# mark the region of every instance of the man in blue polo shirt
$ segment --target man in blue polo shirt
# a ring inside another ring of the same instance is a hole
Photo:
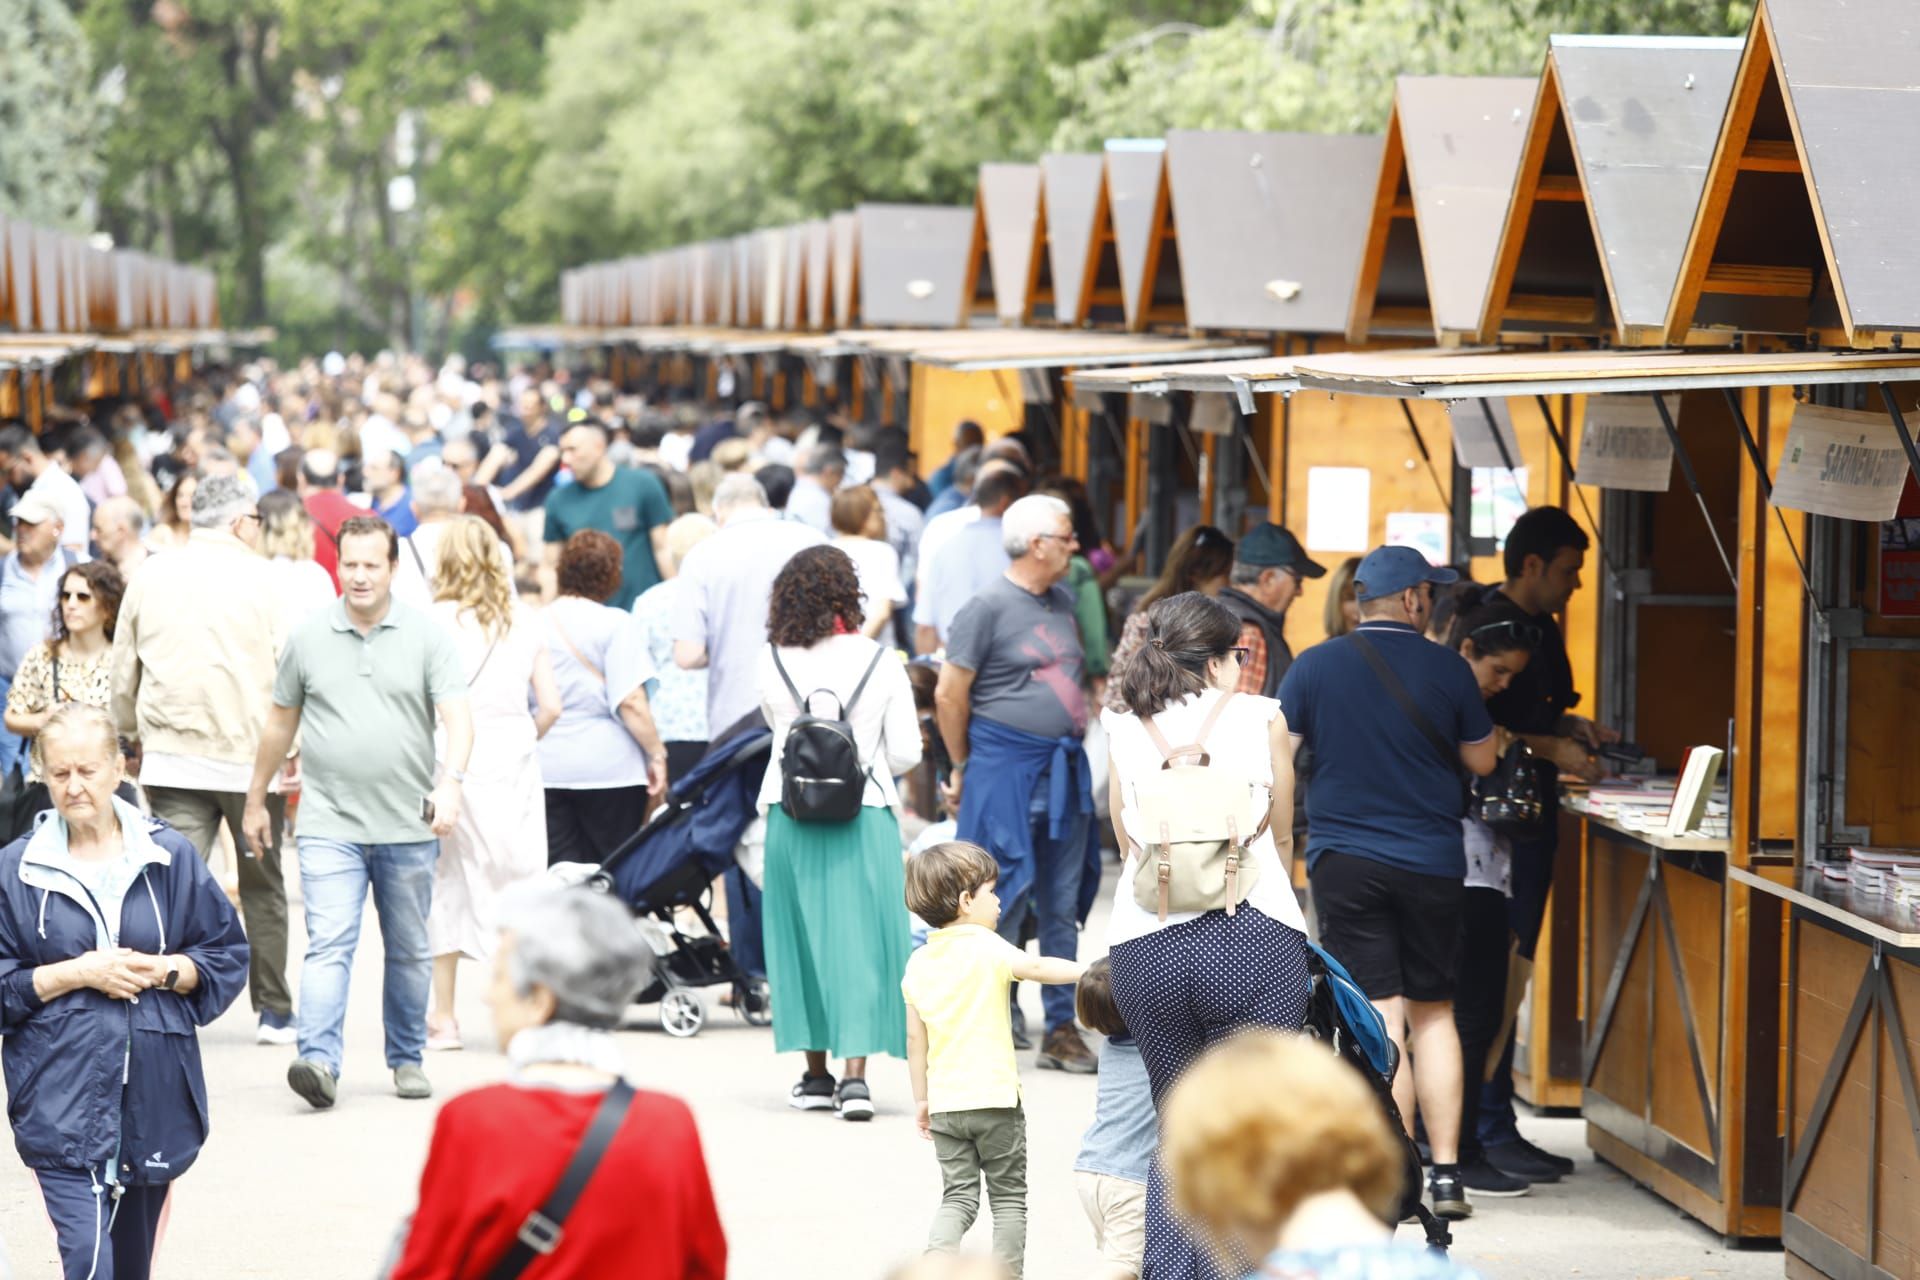
[[[1434,568],[1413,548],[1389,546],[1368,553],[1354,576],[1361,623],[1353,634],[1310,648],[1296,660],[1278,692],[1296,746],[1311,745],[1315,761],[1307,798],[1309,876],[1324,946],[1346,966],[1382,1014],[1403,1055],[1394,1085],[1395,1100],[1410,1123],[1417,1094],[1434,1161],[1430,1185],[1435,1213],[1458,1218],[1471,1213],[1457,1169],[1462,1063],[1452,1010],[1456,951],[1464,889],[1464,770],[1483,776],[1497,764],[1493,726],[1472,671],[1458,653],[1423,638],[1434,587],[1458,580],[1452,569]],[[1416,1078],[1405,1054],[1409,1041],[1418,1065]]]

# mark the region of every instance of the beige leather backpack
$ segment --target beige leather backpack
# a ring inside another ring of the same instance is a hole
[[[1257,883],[1260,869],[1247,852],[1268,826],[1269,807],[1256,801],[1256,789],[1244,776],[1212,767],[1206,743],[1225,709],[1238,694],[1225,693],[1202,721],[1195,744],[1174,748],[1149,716],[1140,721],[1164,761],[1159,772],[1131,783],[1146,848],[1135,851],[1139,861],[1133,880],[1135,902],[1164,921],[1169,912],[1204,911],[1223,908],[1231,915]]]

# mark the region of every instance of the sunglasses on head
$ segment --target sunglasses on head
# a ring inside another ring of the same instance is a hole
[[[1195,549],[1210,549],[1216,547],[1230,547],[1233,541],[1219,530],[1211,526],[1201,526],[1197,531],[1193,545]]]
[[[1543,629],[1536,623],[1518,619],[1502,619],[1473,629],[1467,634],[1473,639],[1501,631],[1509,631],[1518,643],[1529,648],[1537,647],[1544,638]]]

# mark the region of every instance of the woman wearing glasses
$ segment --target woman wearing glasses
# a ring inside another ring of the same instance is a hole
[[[1285,715],[1276,699],[1236,692],[1245,651],[1239,645],[1241,622],[1225,606],[1195,591],[1162,599],[1145,612],[1145,643],[1119,677],[1128,711],[1107,710],[1101,718],[1110,740],[1109,799],[1117,840],[1127,859],[1114,897],[1108,932],[1113,998],[1141,1050],[1157,1107],[1184,1070],[1207,1046],[1251,1025],[1293,1031],[1303,1024],[1310,990],[1304,917],[1293,892],[1286,857],[1292,851],[1293,751]],[[1223,909],[1159,914],[1140,905],[1132,888],[1142,848],[1151,838],[1139,811],[1136,783],[1160,772],[1167,754],[1156,745],[1155,732],[1168,744],[1202,744],[1212,767],[1237,772],[1267,801],[1269,820],[1248,846],[1255,872],[1251,888],[1232,914]],[[1147,1215],[1146,1271],[1159,1278],[1215,1275],[1212,1265],[1169,1215],[1157,1168],[1150,1178]]]
[[[1512,894],[1512,844],[1471,813],[1463,819],[1467,866],[1462,912],[1462,936],[1453,1014],[1460,1041],[1464,1074],[1459,1160],[1461,1181],[1473,1196],[1519,1196],[1529,1190],[1530,1182],[1496,1167],[1487,1159],[1477,1131],[1481,1089],[1504,1021],[1511,940],[1508,902]],[[1495,587],[1465,584],[1454,593],[1456,611],[1445,641],[1468,662],[1484,698],[1495,698],[1525,669],[1541,639],[1540,628]],[[1515,742],[1515,735],[1496,724],[1494,731],[1495,749],[1503,758]]]
[[[73,701],[109,710],[112,641],[126,582],[116,567],[97,559],[68,569],[62,580],[47,639],[33,647],[24,657],[6,698],[4,727],[28,741],[36,737],[60,704]],[[28,783],[11,814],[14,832],[24,832],[38,812],[52,807],[42,776],[38,753],[29,753]]]

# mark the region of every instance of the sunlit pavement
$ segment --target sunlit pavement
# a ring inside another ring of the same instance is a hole
[[[245,1001],[203,1034],[214,1134],[196,1167],[178,1184],[156,1273],[160,1280],[278,1277],[366,1280],[411,1205],[437,1104],[463,1090],[495,1081],[505,1072],[481,1006],[485,975],[477,965],[462,966],[460,1004],[469,1050],[428,1056],[436,1099],[409,1103],[394,1097],[381,1054],[378,934],[370,912],[354,976],[340,1101],[331,1112],[311,1112],[283,1083],[293,1049],[256,1046]],[[636,1082],[686,1097],[698,1117],[731,1246],[731,1275],[748,1280],[876,1280],[917,1250],[939,1197],[932,1149],[914,1132],[905,1063],[876,1059],[871,1074],[879,1115],[865,1126],[787,1108],[786,1098],[801,1061],[773,1055],[770,1030],[750,1027],[718,1003],[713,989],[707,1026],[693,1039],[673,1040],[659,1030],[652,1007],[641,1008],[622,1040]],[[1643,1278],[1778,1277],[1784,1269],[1778,1252],[1724,1250],[1716,1236],[1590,1157],[1576,1120],[1526,1119],[1522,1126],[1536,1142],[1581,1160],[1575,1178],[1516,1200],[1482,1201],[1474,1218],[1456,1226],[1456,1256],[1494,1280],[1557,1276]],[[1072,1161],[1093,1105],[1095,1079],[1035,1070],[1022,1054],[1029,1127],[1030,1189],[1027,1276],[1032,1280],[1087,1276],[1095,1266],[1092,1239],[1073,1187]],[[35,1183],[8,1150],[0,1159],[0,1228],[19,1280],[58,1280],[57,1261]],[[646,1204],[634,1204],[635,1231],[646,1231]],[[985,1249],[989,1225],[983,1218],[970,1241]],[[1030,1020],[1038,1025],[1038,999],[1025,992]],[[1103,937],[1099,913],[1087,936]]]

